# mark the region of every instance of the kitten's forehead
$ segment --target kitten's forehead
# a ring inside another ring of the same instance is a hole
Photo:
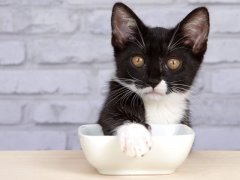
[[[145,43],[149,46],[146,47],[148,48],[147,50],[158,52],[163,52],[167,50],[167,47],[169,42],[171,38],[171,31],[168,29],[163,28],[159,27],[155,27],[157,28],[149,28],[149,30],[147,34],[146,35],[147,42]]]
[[[164,38],[162,39],[167,38],[165,37],[169,34],[170,30],[165,28],[159,27],[155,27],[153,28],[149,28],[149,31],[152,36],[158,38]]]

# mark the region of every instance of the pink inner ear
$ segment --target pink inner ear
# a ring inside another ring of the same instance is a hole
[[[134,32],[133,29],[136,25],[136,21],[126,12],[122,9],[118,8],[114,13],[113,22],[113,34],[115,38],[115,42],[118,43],[119,46],[123,46],[123,45]]]
[[[123,19],[119,20],[121,21],[115,22],[117,23],[115,28],[114,31],[114,32],[116,36],[119,41],[119,42],[123,43],[127,40],[130,35],[131,35],[132,31],[129,26],[127,21]]]
[[[183,33],[186,38],[184,42],[185,45],[188,45],[192,47],[192,51],[195,53],[198,53],[202,48],[207,39],[209,26],[208,23],[208,19],[206,15],[202,12],[201,11],[197,13],[186,22],[183,26]]]

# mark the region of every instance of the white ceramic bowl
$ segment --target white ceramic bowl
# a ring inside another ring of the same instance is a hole
[[[144,157],[140,158],[132,158],[125,155],[120,149],[120,145],[116,136],[104,136],[101,127],[97,124],[90,125],[84,125],[79,127],[79,134],[81,146],[86,158],[92,166],[96,168],[100,174],[115,175],[128,175],[151,174],[171,174],[181,165],[188,155],[191,149],[194,140],[195,134],[193,130],[189,127],[185,125],[179,124],[159,125],[155,124],[151,124],[152,130],[152,148]]]

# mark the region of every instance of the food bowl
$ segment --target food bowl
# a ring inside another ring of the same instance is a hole
[[[102,130],[101,126],[97,124],[92,124],[90,125],[86,125],[80,126],[78,131],[80,139],[80,143],[84,154],[86,158],[91,165],[96,168],[99,173],[109,175],[124,175],[157,174],[170,174],[174,172],[184,161],[187,157],[191,149],[194,140],[195,134],[193,130],[189,127],[185,125],[179,124],[171,124],[165,125],[155,124],[151,124],[152,132],[152,147],[150,151],[143,157],[139,158],[134,158],[126,156],[120,149],[120,145],[116,136],[104,136]]]

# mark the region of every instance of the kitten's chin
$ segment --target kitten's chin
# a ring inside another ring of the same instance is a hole
[[[142,98],[146,100],[151,100],[158,101],[160,100],[165,96],[167,95],[163,93],[157,93],[153,92],[151,93],[146,93],[142,95]]]

